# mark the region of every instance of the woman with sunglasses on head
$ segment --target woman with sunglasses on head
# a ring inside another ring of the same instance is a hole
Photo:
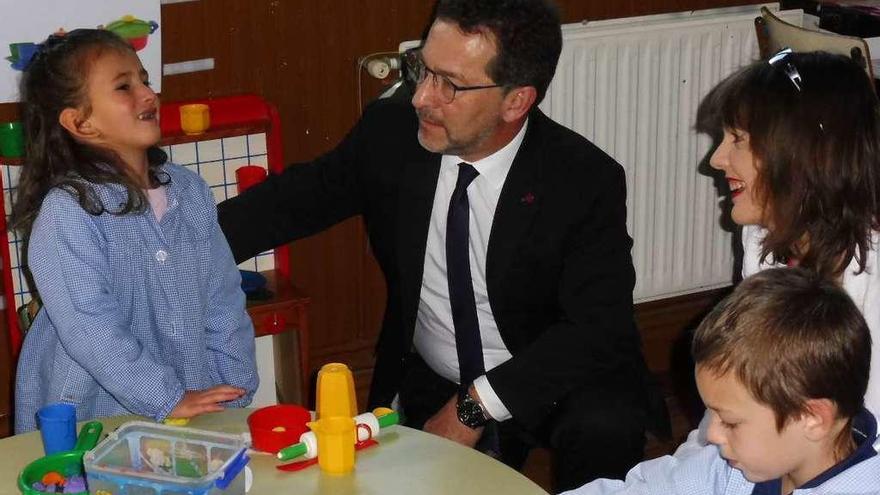
[[[873,84],[862,67],[851,58],[822,52],[794,53],[786,48],[766,61],[757,62],[734,73],[713,89],[701,105],[697,127],[721,140],[710,159],[710,165],[724,174],[731,193],[731,220],[742,226],[743,278],[773,266],[801,266],[837,282],[847,291],[865,317],[875,341],[880,341],[880,258],[878,224],[880,213],[880,112]],[[880,411],[880,352],[874,352],[865,404],[876,416]],[[709,413],[675,454],[683,458],[704,444]]]

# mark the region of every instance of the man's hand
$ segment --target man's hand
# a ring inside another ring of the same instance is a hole
[[[458,420],[457,409],[457,396],[453,396],[436,414],[426,421],[423,429],[427,432],[452,440],[468,447],[473,448],[482,435],[483,427],[473,429],[463,424]]]
[[[185,391],[183,398],[168,415],[169,418],[189,418],[197,416],[201,414],[212,412],[219,412],[225,409],[220,403],[238,399],[245,393],[244,389],[227,385],[219,385],[202,390]]]

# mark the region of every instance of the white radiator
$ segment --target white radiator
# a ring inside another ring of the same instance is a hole
[[[730,285],[733,277],[733,250],[731,233],[721,230],[719,196],[711,178],[697,171],[701,161],[708,160],[712,140],[693,131],[698,104],[714,85],[737,68],[759,58],[753,21],[760,6],[750,6],[563,25],[564,45],[556,75],[541,108],[548,116],[590,139],[624,166],[627,178],[628,229],[634,240],[633,255],[637,279],[634,295],[636,303]],[[802,10],[779,12],[780,17],[794,24],[803,25]]]

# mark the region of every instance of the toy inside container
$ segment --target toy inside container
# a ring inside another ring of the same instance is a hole
[[[237,435],[137,421],[123,424],[83,458],[91,495],[129,494],[148,495],[179,495],[183,494],[202,495],[225,494],[236,495],[245,493],[245,476],[240,474],[249,460],[246,451],[248,444],[246,435]]]

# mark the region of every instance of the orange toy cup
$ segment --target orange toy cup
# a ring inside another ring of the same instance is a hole
[[[210,112],[208,104],[186,104],[180,106],[180,117],[181,129],[188,135],[197,135],[205,132],[210,127]]]
[[[275,454],[283,448],[299,442],[300,436],[308,431],[307,422],[311,420],[311,413],[306,409],[297,405],[280,404],[261,408],[250,414],[247,421],[251,433],[254,449]]]

